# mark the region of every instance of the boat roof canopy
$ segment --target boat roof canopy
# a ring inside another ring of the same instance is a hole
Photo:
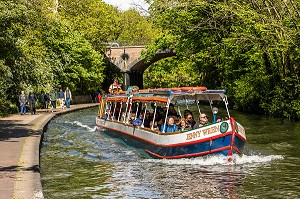
[[[108,96],[107,99],[108,102],[126,102],[129,96],[131,96],[133,101],[140,102],[150,102],[167,103],[169,99],[170,101],[175,102],[181,100],[187,100],[210,101],[221,101],[226,97],[225,92],[226,94],[226,90],[209,90],[205,88],[207,87],[180,87],[176,88],[168,88],[152,89],[148,89],[140,90],[140,92],[134,93],[130,95],[123,94],[117,95]]]
[[[171,101],[186,100],[190,100],[207,101],[221,101],[227,96],[224,93],[220,92],[211,93],[209,92],[201,92],[199,93],[195,93],[179,94],[175,94],[171,96]]]
[[[133,101],[142,102],[154,102],[163,103],[167,103],[168,99],[169,98],[164,97],[154,96],[143,96],[139,97],[137,96],[133,96],[132,99]]]
[[[128,97],[129,96],[124,95],[120,96],[115,95],[115,96],[108,97],[107,100],[109,102],[126,102]]]

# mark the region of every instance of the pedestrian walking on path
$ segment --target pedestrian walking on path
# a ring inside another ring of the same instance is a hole
[[[65,98],[65,94],[62,90],[61,88],[58,93],[58,98],[60,105],[61,108],[64,109]]]
[[[25,115],[26,113],[26,103],[27,101],[26,96],[24,92],[25,91],[21,91],[20,95],[19,96],[19,100],[18,98],[20,105],[20,113],[21,115]]]
[[[44,97],[45,105],[45,109],[48,109],[50,101],[50,98],[49,93],[45,93]]]
[[[40,102],[40,107],[41,109],[45,109],[46,105],[45,104],[45,92],[43,91],[41,91],[39,100]]]
[[[53,88],[50,93],[50,97],[51,105],[52,112],[55,111],[56,111],[56,106],[57,94]]]
[[[32,115],[35,114],[36,114],[35,104],[37,100],[37,98],[36,94],[32,91],[31,90],[28,96],[28,100],[30,107],[30,111]]]
[[[70,108],[70,102],[72,99],[71,91],[70,91],[68,87],[66,87],[65,96],[64,94],[65,98],[65,101],[67,109],[68,108]]]

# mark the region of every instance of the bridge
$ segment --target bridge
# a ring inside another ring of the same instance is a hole
[[[145,58],[141,57],[142,52],[146,50],[145,46],[121,46],[115,45],[117,46],[111,46],[107,48],[105,53],[106,57],[112,64],[120,69],[123,74],[123,90],[127,90],[128,86],[136,85],[140,87],[138,88],[143,88],[143,74],[146,69],[153,63],[161,59],[168,57],[174,56],[176,55],[174,51],[168,49],[159,51],[154,55],[150,61],[146,61]]]

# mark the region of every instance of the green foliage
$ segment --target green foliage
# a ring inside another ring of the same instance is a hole
[[[297,9],[299,5],[298,1],[252,1],[247,0],[241,1],[234,0],[226,1],[183,0],[179,1],[170,0],[166,1],[154,0],[150,7],[150,15],[155,25],[163,31],[164,36],[159,38],[149,49],[149,56],[153,56],[156,50],[162,48],[175,48],[178,57],[173,59],[167,64],[179,66],[184,63],[188,63],[187,67],[191,77],[197,76],[196,82],[185,82],[187,86],[204,85],[210,88],[223,88],[227,89],[234,107],[245,111],[270,114],[274,116],[299,119],[299,71],[299,27],[300,17]],[[158,72],[163,77],[168,77],[171,81],[166,86],[171,86],[176,79],[168,76],[170,72],[168,66],[164,65],[159,68]],[[151,82],[147,75],[145,82]]]
[[[68,29],[68,27],[64,26],[47,33],[48,34],[45,41],[45,45],[47,46],[54,61],[56,62],[52,64],[57,66],[53,72],[56,76],[56,85],[64,88],[68,86],[76,94],[89,94],[92,90],[96,90],[100,85],[104,79],[104,75],[103,73],[105,68],[102,55],[101,55],[93,49],[92,45],[79,34],[75,31],[71,34],[66,31],[62,31]]]
[[[158,34],[158,32],[153,29],[152,26],[145,17],[141,16],[139,12],[135,10],[132,9],[119,14],[119,18],[120,17],[119,25],[120,29],[117,33],[117,40],[122,41],[125,41],[125,43],[123,42],[123,45],[144,45],[150,43]]]
[[[34,1],[1,1],[0,24],[0,63],[1,67],[0,72],[0,76],[1,108],[0,112],[5,113],[9,112],[10,108],[3,109],[6,107],[11,107],[11,104],[18,104],[17,100],[20,90],[25,90],[26,93],[32,89],[38,92],[41,90],[49,91],[52,87],[64,87],[68,86],[72,88],[75,94],[85,94],[97,88],[101,84],[104,79],[104,68],[103,56],[94,50],[93,46],[79,34],[75,31],[71,32],[68,23],[50,14],[44,15],[40,10],[41,7]]]
[[[174,60],[174,58],[169,58],[165,59],[160,61],[161,62],[156,63],[144,72],[145,84],[143,85],[147,88],[154,88],[173,87],[177,87],[189,85],[196,85],[197,80],[197,76],[193,73],[192,68],[192,63],[187,63],[189,62],[182,63],[178,61]],[[176,67],[174,67],[174,64],[176,64]]]
[[[56,1],[50,0],[0,0],[0,103],[0,115],[15,111],[18,104],[18,94],[23,89],[27,95],[30,89],[38,93],[42,90],[48,92],[53,88],[64,88],[68,86],[72,91],[73,95],[89,94],[97,89],[104,90],[108,87],[112,77],[121,77],[119,71],[112,68],[104,59],[103,53],[107,42],[113,40],[129,39],[130,41],[142,39],[149,41],[158,33],[152,29],[151,24],[135,10],[123,12],[118,11],[118,9],[99,0],[87,0],[83,1],[63,0]]]
[[[119,31],[119,22],[118,13],[117,9],[110,6],[101,1],[95,0],[76,1],[70,0],[60,0],[58,10],[60,17],[66,20],[71,23],[72,30],[79,31],[83,37],[87,39],[91,44],[97,45],[116,38],[114,38],[114,33]]]

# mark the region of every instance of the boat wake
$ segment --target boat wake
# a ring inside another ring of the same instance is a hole
[[[86,129],[90,132],[93,132],[97,130],[97,129],[96,125],[94,128],[92,128],[87,125],[82,124],[82,123],[77,121],[71,122],[65,121],[65,123],[72,124],[74,124],[78,126],[82,127]]]
[[[228,158],[224,156],[220,155],[221,156],[210,156],[200,157],[188,159],[147,159],[142,161],[149,162],[153,162],[165,164],[180,165],[200,165],[204,166],[221,165],[244,165],[261,164],[268,163],[275,160],[280,160],[284,159],[284,157],[280,155],[244,155],[241,157],[237,155],[232,156],[232,161],[228,161]]]

